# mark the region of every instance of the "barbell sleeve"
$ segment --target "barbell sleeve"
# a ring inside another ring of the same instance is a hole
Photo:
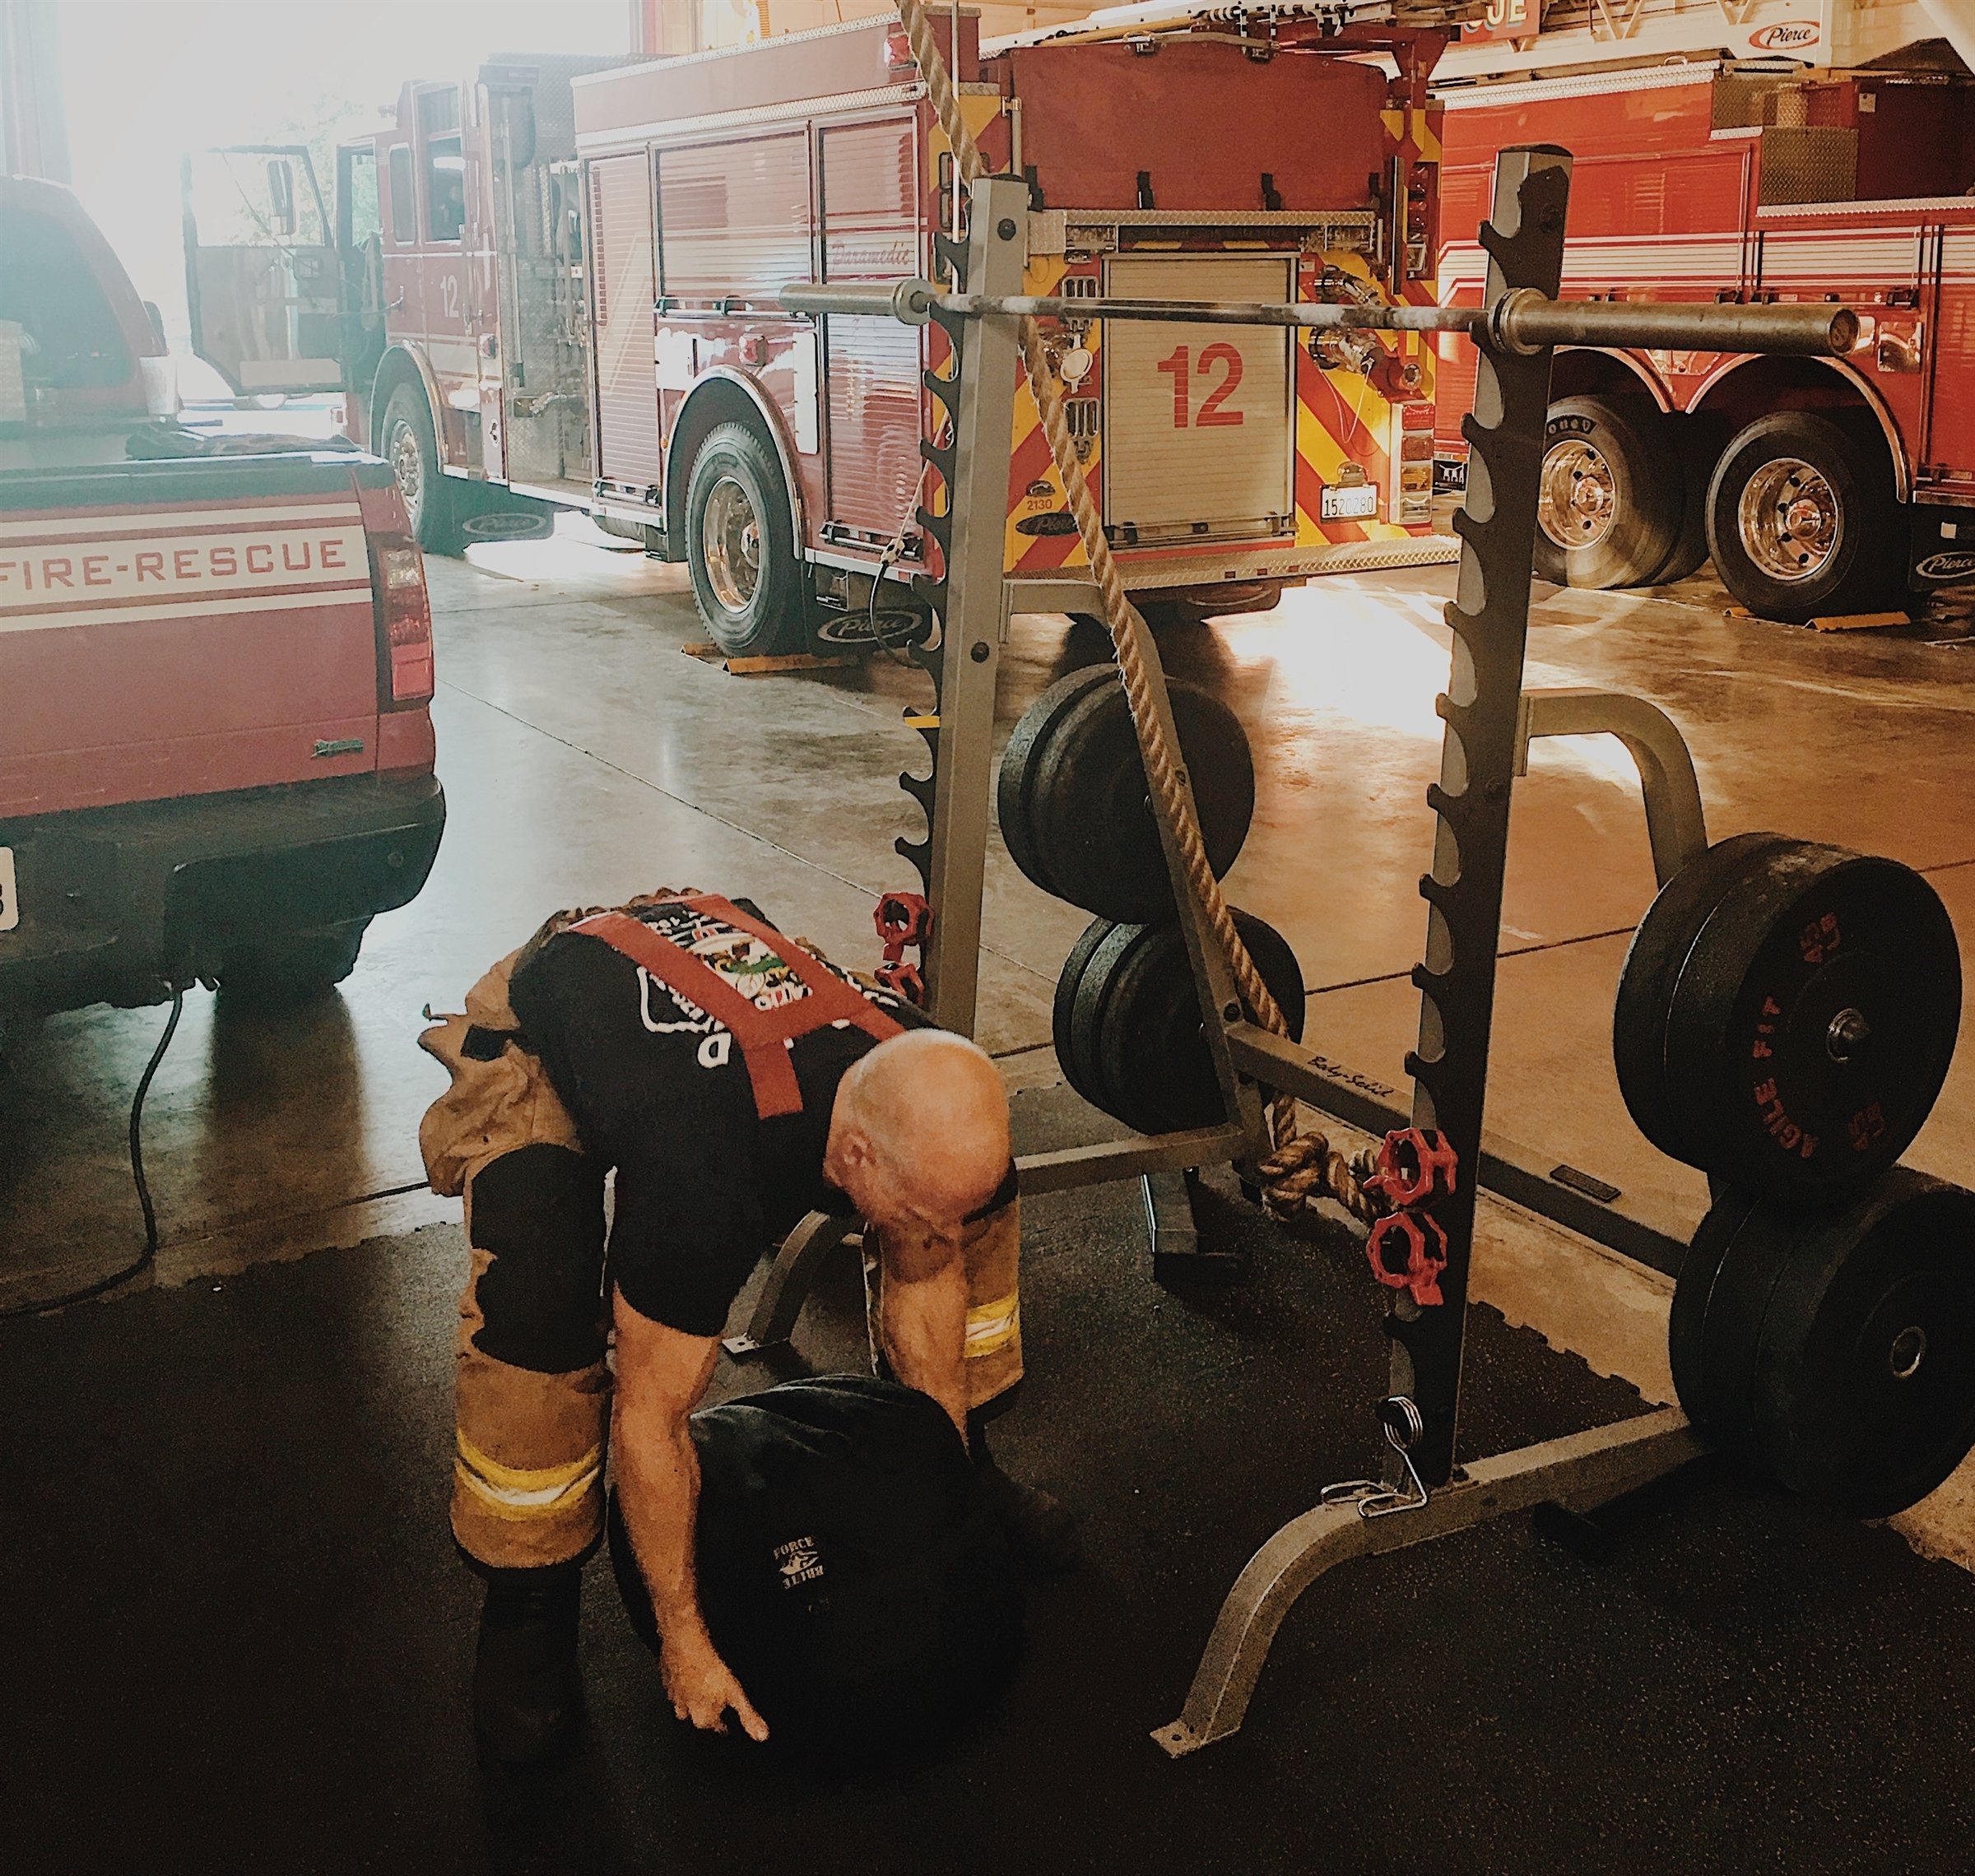
[[[1756,304],[1557,301],[1528,289],[1511,291],[1495,304],[1491,320],[1497,344],[1525,356],[1559,344],[1619,348],[1693,349],[1808,356],[1843,355],[1852,349],[1858,333],[1858,316],[1849,308],[1828,303]]]
[[[941,297],[934,283],[915,277],[883,282],[816,284],[797,281],[783,284],[778,296],[783,309],[794,313],[892,318],[908,324],[927,324],[932,307]]]

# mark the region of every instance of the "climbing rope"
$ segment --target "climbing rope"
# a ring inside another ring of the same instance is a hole
[[[1035,318],[1020,318],[1020,340],[1030,388],[1095,583],[1150,783],[1174,834],[1187,880],[1229,967],[1239,994],[1260,1024],[1273,1033],[1287,1034],[1287,1022],[1245,946],[1211,865],[1181,766],[1152,706],[1150,682],[1138,642],[1143,623],[1129,600],[1067,426],[1062,396]],[[1367,1222],[1383,1210],[1342,1154],[1333,1153],[1321,1134],[1299,1140],[1295,1098],[1280,1091],[1271,1101],[1271,1154],[1260,1164],[1267,1210],[1277,1218],[1294,1215],[1323,1189]],[[899,12],[928,97],[952,151],[960,182],[968,187],[988,171],[985,162],[966,123],[922,0],[897,0]]]

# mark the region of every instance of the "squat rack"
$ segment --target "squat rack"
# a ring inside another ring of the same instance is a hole
[[[937,645],[917,654],[938,686],[932,778],[900,777],[929,815],[927,842],[899,847],[921,868],[936,917],[926,956],[928,1011],[945,1026],[970,1034],[975,1020],[997,671],[1014,597],[1002,578],[1002,544],[1021,315],[1237,324],[1469,332],[1480,350],[1457,584],[1447,617],[1454,634],[1439,781],[1428,791],[1438,828],[1421,893],[1429,903],[1419,1043],[1406,1063],[1415,1084],[1409,1116],[1315,1051],[1244,1019],[1229,965],[1187,880],[1171,818],[1152,794],[1227,1119],[1213,1126],[1022,1157],[1020,1190],[1030,1195],[1229,1162],[1250,1167],[1269,1149],[1259,1084],[1288,1092],[1351,1126],[1434,1129],[1456,1149],[1460,1176],[1432,1205],[1448,1251],[1437,1307],[1396,1293],[1389,1320],[1392,1394],[1379,1410],[1391,1453],[1383,1481],[1349,1481],[1268,1539],[1223,1604],[1179,1719],[1152,1734],[1169,1755],[1183,1756],[1237,1730],[1277,1627],[1303,1590],[1338,1562],[1411,1545],[1547,1500],[1583,1512],[1673,1469],[1703,1449],[1677,1408],[1459,1467],[1455,1437],[1476,1180],[1661,1270],[1675,1270],[1685,1247],[1540,1172],[1537,1159],[1481,1132],[1512,786],[1536,736],[1617,734],[1637,761],[1659,882],[1708,845],[1692,757],[1672,722],[1644,700],[1593,690],[1522,690],[1530,576],[1553,346],[1562,342],[1842,355],[1856,335],[1856,315],[1833,304],[1754,306],[1558,303],[1571,160],[1565,151],[1534,145],[1501,151],[1482,243],[1490,258],[1482,309],[1043,300],[1020,296],[1029,197],[1025,183],[997,177],[973,183],[967,244],[937,243],[960,291],[921,281],[783,287],[789,311],[936,322],[952,342],[952,373],[925,379],[952,420],[949,443],[922,447],[949,493],[943,511],[919,517],[941,550],[942,578],[923,587],[941,622]],[[814,1216],[786,1241],[747,1333],[727,1344],[737,1355],[787,1338],[816,1264],[853,1228]],[[1157,645],[1133,615],[1154,712],[1178,748]],[[1088,610],[1094,589],[1066,582],[1055,603]]]

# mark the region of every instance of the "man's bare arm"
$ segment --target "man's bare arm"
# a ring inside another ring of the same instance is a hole
[[[702,1730],[724,1732],[729,1707],[752,1739],[765,1740],[769,1729],[712,1643],[699,1604],[694,1561],[699,1473],[688,1419],[711,1380],[719,1348],[718,1339],[688,1335],[641,1315],[617,1295],[613,1303],[616,1335],[616,1376],[612,1447],[620,1502],[641,1572],[651,1593],[662,1641],[661,1671],[676,1715]]]
[[[908,1233],[888,1229],[881,1235],[884,1275],[882,1332],[887,1358],[900,1382],[929,1395],[944,1408],[965,1439],[968,1404],[964,1358],[968,1293],[965,1264],[959,1239]]]

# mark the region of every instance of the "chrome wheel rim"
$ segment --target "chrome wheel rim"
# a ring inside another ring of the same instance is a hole
[[[1575,437],[1556,443],[1545,453],[1540,471],[1538,519],[1545,536],[1557,546],[1566,550],[1594,546],[1609,534],[1617,515],[1616,480],[1609,461],[1596,447]]]
[[[389,458],[413,527],[419,521],[423,488],[423,462],[416,437],[409,424],[401,422],[394,428],[390,441]]]
[[[1825,571],[1840,546],[1843,534],[1843,507],[1836,491],[1818,469],[1802,459],[1785,457],[1762,464],[1745,484],[1738,501],[1738,530],[1743,548],[1762,575],[1780,584],[1813,580]]]
[[[718,602],[727,612],[739,614],[747,610],[758,589],[760,574],[760,526],[748,491],[735,478],[723,476],[709,495],[704,509],[703,528],[704,556],[709,583]]]

